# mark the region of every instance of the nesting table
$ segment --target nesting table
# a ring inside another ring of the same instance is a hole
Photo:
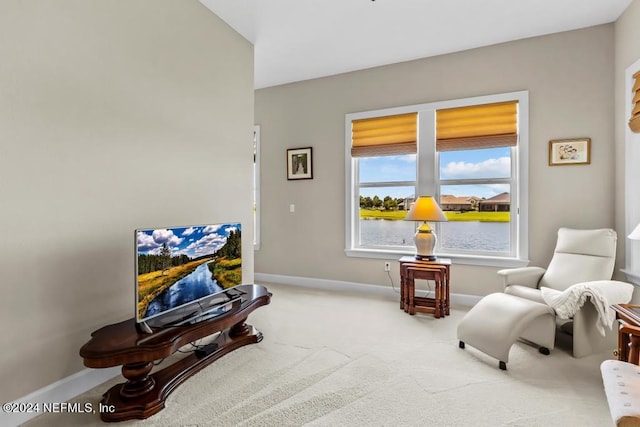
[[[417,260],[411,256],[405,256],[399,259],[400,267],[400,308],[412,316],[417,312],[432,313],[435,318],[441,318],[450,314],[450,273],[451,259],[439,258],[434,261]],[[415,295],[415,280],[418,279],[433,281],[434,285],[433,297],[419,297]]]

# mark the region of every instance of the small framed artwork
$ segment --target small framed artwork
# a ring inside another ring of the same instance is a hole
[[[287,180],[312,179],[313,177],[312,147],[287,149]]]
[[[590,138],[577,138],[573,139],[551,140],[549,142],[549,166],[566,165],[579,165],[590,164],[590,146],[591,142]]]

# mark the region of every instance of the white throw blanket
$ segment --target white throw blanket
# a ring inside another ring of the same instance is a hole
[[[631,299],[634,288],[632,284],[618,281],[606,280],[577,283],[564,291],[560,291],[545,287],[541,288],[542,296],[545,302],[555,310],[557,316],[561,319],[571,319],[583,305],[588,297],[596,309],[599,316],[599,320],[596,325],[598,330],[601,335],[605,336],[605,327],[611,328],[615,319],[615,312],[611,309],[611,305],[615,304],[628,303]]]

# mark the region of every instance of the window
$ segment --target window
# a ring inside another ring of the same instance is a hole
[[[351,155],[357,162],[356,194],[358,198],[356,213],[360,219],[354,222],[356,226],[356,243],[361,247],[384,249],[388,247],[399,249],[409,247],[413,242],[412,225],[400,221],[390,220],[383,223],[375,220],[385,213],[389,214],[391,219],[397,219],[398,212],[403,210],[407,203],[407,194],[413,194],[416,185],[417,121],[417,113],[410,113],[370,118],[356,119],[350,123],[350,137]]]
[[[346,251],[348,255],[383,258],[414,253],[413,235],[417,224],[403,220],[412,202],[420,195],[434,195],[448,218],[448,222],[434,224],[438,238],[436,253],[464,263],[507,266],[525,265],[527,260],[527,221],[526,196],[527,182],[528,92],[516,92],[351,114],[346,115],[347,179]],[[399,118],[413,120],[413,127],[384,131],[380,128]]]

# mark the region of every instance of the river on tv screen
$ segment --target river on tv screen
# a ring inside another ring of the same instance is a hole
[[[136,230],[137,270],[136,290],[137,294],[137,319],[141,321],[237,285],[241,283],[241,227],[239,223]]]

